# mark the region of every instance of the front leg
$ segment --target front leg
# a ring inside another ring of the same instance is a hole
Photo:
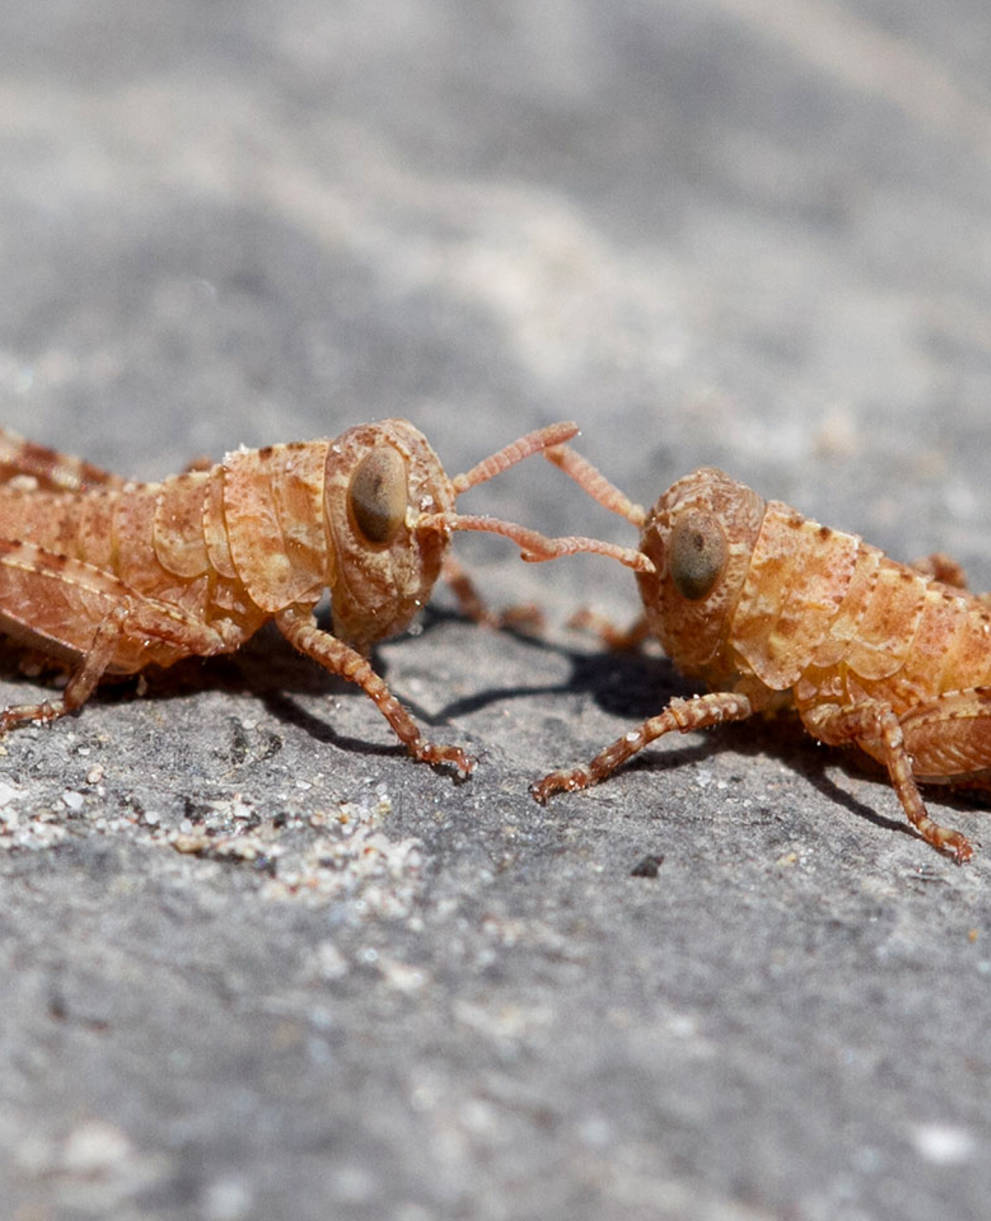
[[[927,843],[961,863],[971,859],[973,850],[968,840],[960,833],[937,824],[928,814],[913,774],[913,758],[906,744],[902,724],[889,704],[872,701],[845,710],[833,704],[803,709],[801,715],[804,724],[816,738],[831,745],[855,745],[885,765],[892,785],[909,820]]]
[[[532,796],[543,805],[553,793],[584,788],[602,781],[632,756],[657,738],[671,731],[690,732],[723,723],[745,719],[753,714],[754,709],[747,696],[731,692],[712,692],[687,699],[673,698],[662,713],[643,722],[640,727],[625,734],[597,755],[588,765],[552,772],[531,787]]]
[[[444,558],[442,574],[458,603],[460,613],[477,624],[496,630],[514,630],[523,634],[537,636],[543,631],[544,619],[542,611],[535,604],[524,604],[511,606],[500,612],[494,612],[489,608],[470,577],[458,560],[449,553]]]
[[[331,673],[357,685],[370,697],[400,740],[414,758],[433,764],[452,765],[462,777],[468,776],[476,765],[460,747],[437,745],[423,738],[415,723],[383,681],[373,670],[367,658],[339,639],[319,628],[311,611],[295,607],[291,607],[276,614],[275,621],[279,629],[292,645]]]
[[[589,631],[598,637],[601,643],[614,652],[637,652],[650,635],[650,624],[645,614],[640,615],[632,624],[625,628],[619,627],[610,619],[588,608],[582,607],[571,616],[567,622],[567,626],[574,629]]]

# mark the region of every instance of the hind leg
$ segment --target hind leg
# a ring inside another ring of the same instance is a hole
[[[827,705],[801,710],[802,721],[816,738],[831,745],[855,745],[885,765],[892,785],[909,820],[927,843],[961,863],[971,858],[973,850],[968,840],[960,832],[943,827],[930,817],[920,794],[913,769],[920,764],[916,751],[932,736],[926,730],[924,721],[912,727],[912,718],[907,719],[904,727],[890,706],[880,702],[870,702],[850,709]],[[941,723],[947,724],[948,710],[944,709]],[[925,776],[925,770],[920,765],[918,774]]]

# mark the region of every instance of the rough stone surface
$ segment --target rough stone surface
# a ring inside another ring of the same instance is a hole
[[[979,845],[973,864],[958,869],[907,833],[891,790],[779,722],[662,743],[599,789],[537,807],[526,785],[554,765],[577,762],[687,687],[661,657],[610,657],[563,624],[581,602],[624,620],[636,612],[630,576],[601,558],[525,568],[505,542],[463,537],[457,549],[494,605],[539,600],[552,624],[544,643],[478,629],[458,619],[443,592],[419,632],[380,649],[386,678],[436,738],[468,744],[482,762],[464,785],[402,756],[369,701],[321,675],[266,632],[239,656],[107,690],[77,718],[6,739],[0,781],[0,1194],[13,1221],[607,1218],[836,1221],[986,1217],[991,1187],[991,833],[968,802],[933,807]],[[358,421],[405,415],[425,430],[452,473],[536,425],[572,416],[583,425],[582,447],[632,496],[644,501],[707,461],[833,525],[859,531],[899,558],[949,550],[988,588],[991,193],[990,22],[986,0],[611,0],[214,3],[46,0],[6,7],[0,51],[0,387],[5,425],[125,473],[151,479],[236,446],[333,434]],[[543,462],[534,461],[471,493],[470,506],[559,532],[633,538]],[[0,698],[23,701],[37,687],[6,667]]]

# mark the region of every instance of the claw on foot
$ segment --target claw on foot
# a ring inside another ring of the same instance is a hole
[[[570,771],[557,771],[549,774],[542,779],[532,784],[530,788],[531,794],[539,804],[544,805],[552,795],[559,792],[574,791],[588,787],[591,781],[590,774],[586,768],[576,768]]]
[[[972,846],[965,836],[958,832],[952,831],[947,833],[936,846],[944,851],[958,864],[962,864],[970,860],[974,854]]]
[[[412,752],[415,758],[430,764],[448,766],[453,768],[461,779],[467,779],[476,767],[476,760],[464,752],[460,747],[439,745],[428,742],[422,742]]]

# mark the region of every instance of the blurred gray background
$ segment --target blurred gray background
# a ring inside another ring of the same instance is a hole
[[[538,643],[466,624],[442,590],[419,632],[380,649],[381,671],[435,739],[465,743],[482,761],[465,785],[404,758],[368,700],[322,675],[267,632],[240,655],[108,689],[75,719],[10,735],[0,765],[0,1194],[13,1221],[116,1219],[676,1218],[823,1221],[986,1217],[991,1186],[990,815],[961,800],[932,810],[975,840],[975,862],[957,869],[908,833],[889,787],[780,722],[661,743],[598,790],[536,806],[526,785],[555,765],[576,763],[688,687],[661,657],[610,657],[564,623],[581,602],[627,621],[637,605],[630,575],[600,558],[526,568],[505,541],[461,536],[456,549],[493,605],[539,600],[551,626]],[[581,448],[638,501],[705,461],[905,559],[941,547],[989,587],[987,440],[991,377],[991,20],[985,0],[613,0],[153,3],[147,1],[0,5],[0,388],[3,425],[127,474],[153,479],[235,446],[334,435],[351,424],[399,414],[423,428],[452,474],[525,431],[561,417],[581,423]],[[463,507],[632,543],[632,532],[537,459],[466,496]],[[0,699],[26,700],[37,688],[6,665]]]

